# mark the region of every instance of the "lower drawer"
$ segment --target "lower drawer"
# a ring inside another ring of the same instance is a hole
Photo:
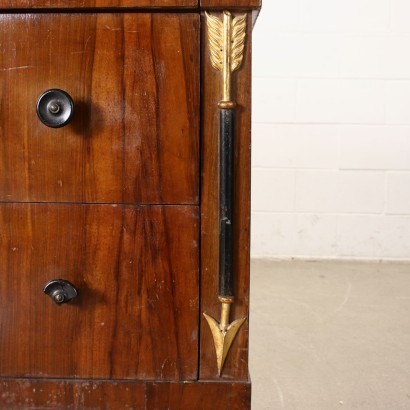
[[[190,380],[197,378],[198,356],[198,263],[199,211],[197,206],[139,206],[60,204],[2,204],[0,208],[0,376],[29,377]],[[78,296],[69,303],[59,305],[42,292],[45,285],[50,279],[66,279],[78,288]]]

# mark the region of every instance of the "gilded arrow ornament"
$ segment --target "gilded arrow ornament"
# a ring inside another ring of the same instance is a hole
[[[242,64],[245,41],[246,33],[246,15],[235,17],[232,21],[230,12],[225,11],[223,21],[214,16],[207,13],[206,12],[208,32],[208,36],[210,47],[210,56],[212,67],[219,71],[223,71],[224,60],[224,56],[226,48],[230,48],[231,60],[230,71],[233,72],[239,68]],[[225,44],[227,40],[229,42],[229,37],[231,37],[231,44]],[[226,31],[227,36],[223,37]],[[225,26],[227,30],[223,30]]]
[[[239,16],[232,19],[232,14],[228,11],[224,11],[222,20],[212,15],[206,13],[207,21],[209,45],[210,45],[210,58],[213,68],[223,73],[223,83],[222,102],[227,102],[231,101],[231,74],[241,66],[243,57],[246,33],[246,15]]]
[[[235,338],[246,318],[242,318],[229,323],[229,319],[231,306],[234,302],[234,277],[233,262],[234,258],[233,215],[234,194],[233,167],[234,151],[233,147],[234,141],[235,110],[236,105],[232,98],[232,73],[240,68],[243,60],[246,34],[246,26],[247,16],[243,15],[233,18],[230,12],[224,10],[222,20],[206,12],[211,65],[216,70],[222,72],[222,99],[218,104],[220,111],[219,187],[220,185],[219,200],[219,299],[221,303],[221,318],[219,322],[207,314],[203,314],[209,325],[212,333],[216,353],[218,373],[221,376],[225,360]]]
[[[209,325],[212,333],[216,352],[217,360],[218,375],[221,375],[223,366],[227,355],[234,340],[241,326],[245,322],[246,318],[237,319],[229,325],[229,315],[231,303],[233,303],[233,299],[228,302],[222,302],[221,322],[219,322],[205,313],[203,314]]]

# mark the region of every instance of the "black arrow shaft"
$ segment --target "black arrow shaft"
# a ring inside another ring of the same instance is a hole
[[[230,298],[234,296],[234,273],[233,269],[234,255],[233,249],[234,245],[233,228],[234,230],[233,217],[234,191],[234,131],[235,113],[233,109],[220,109],[220,176],[220,215],[219,250],[219,297]]]

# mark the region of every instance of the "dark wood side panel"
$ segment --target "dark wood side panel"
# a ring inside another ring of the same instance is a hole
[[[0,15],[0,201],[180,204],[198,204],[199,190],[199,16],[195,14],[160,14],[141,13],[93,14],[64,14],[18,14]],[[36,101],[44,91],[52,88],[60,88],[69,93],[74,100],[75,110],[72,123],[60,129],[47,128],[36,116]]]
[[[88,8],[98,7],[111,8],[117,7],[140,8],[162,7],[167,8],[192,8],[198,6],[198,0],[2,0],[0,3],[0,8],[10,9],[13,8]]]
[[[213,69],[210,63],[206,29],[203,23],[202,39],[203,43],[202,100],[203,108],[202,119],[202,186],[201,209],[201,311],[219,319],[221,305],[218,299],[218,159],[219,111],[217,104],[221,99],[221,74]],[[234,221],[235,253],[234,265],[235,277],[235,301],[231,313],[231,321],[248,316],[249,306],[250,233],[250,151],[251,111],[251,13],[248,13],[247,37],[243,64],[240,70],[235,73],[234,98],[238,104],[236,119],[234,184],[235,198]],[[248,380],[248,321],[246,321],[239,332],[231,348],[226,361],[222,378],[227,379]],[[212,334],[206,321],[201,315],[200,379],[217,379],[217,369]]]
[[[119,382],[97,381],[71,381],[65,380],[55,381],[2,379],[0,383],[0,409],[9,410],[26,410],[35,408],[47,410],[121,410],[125,409],[140,410],[250,410],[250,385],[246,383],[222,383],[202,382],[192,383]]]
[[[55,377],[176,380],[192,380],[197,378],[198,358],[198,259],[199,222],[198,207],[188,206],[175,207],[147,206],[88,205],[4,204],[0,206],[0,372],[2,376],[25,377]],[[80,295],[70,303],[58,306],[42,291],[44,286],[50,279],[65,278],[77,287]]]

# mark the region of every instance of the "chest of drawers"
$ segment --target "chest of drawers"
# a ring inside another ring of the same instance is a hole
[[[0,3],[0,409],[250,409],[250,384],[248,373],[250,130],[250,67],[252,19],[261,4],[256,0],[99,0],[5,0]]]

